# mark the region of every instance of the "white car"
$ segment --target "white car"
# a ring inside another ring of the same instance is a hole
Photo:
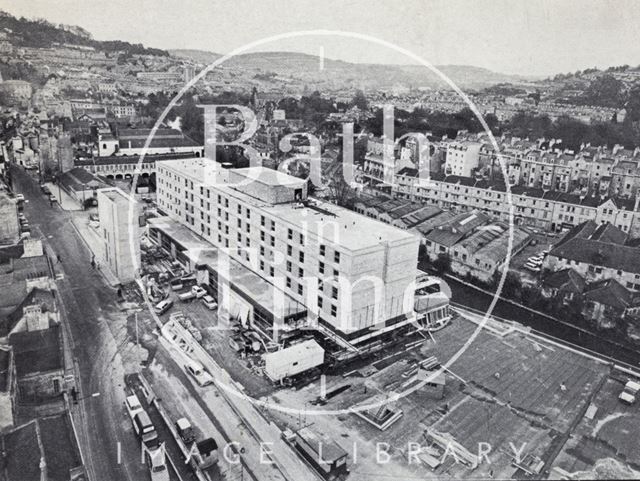
[[[206,291],[203,287],[199,286],[193,286],[191,290],[191,291],[195,296],[198,299],[202,298],[207,295]]]
[[[217,303],[213,297],[209,295],[205,295],[202,299],[203,302],[206,307],[210,310],[215,310],[217,307]]]
[[[156,314],[161,315],[168,311],[173,305],[173,301],[170,299],[165,299],[157,304],[154,308],[154,310]]]
[[[185,369],[188,374],[193,377],[199,386],[203,387],[213,383],[214,381],[212,376],[205,370],[201,364],[195,361],[191,361],[185,364]]]
[[[146,456],[147,464],[149,468],[152,481],[168,481],[170,479],[166,463],[166,458],[163,444],[158,449],[146,451]]]

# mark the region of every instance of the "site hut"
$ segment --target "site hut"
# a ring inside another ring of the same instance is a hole
[[[327,479],[336,479],[338,476],[347,475],[349,471],[347,465],[348,457],[348,453],[334,441],[319,435],[308,427],[304,427],[296,432],[295,439],[296,446],[306,460]]]
[[[98,211],[100,226],[100,232],[104,243],[105,260],[112,273],[123,283],[134,281],[136,270],[140,264],[139,236],[140,228],[140,207],[138,202],[118,188],[98,189]]]
[[[280,296],[276,301],[266,302],[278,311],[272,317],[283,324],[269,327],[273,336],[278,337],[278,331],[287,330],[287,311],[293,302],[301,306],[307,323],[345,347],[366,343],[381,335],[414,322],[412,285],[415,281],[419,239],[416,235],[366,217],[335,205],[308,198],[306,181],[266,168],[223,169],[209,158],[170,160],[158,165],[157,197],[159,210],[198,236],[202,251],[213,257],[208,248],[214,247],[229,256],[239,278],[231,276],[229,289],[255,308],[257,297]],[[166,220],[156,222],[151,235],[172,237]],[[169,247],[177,256],[176,247]]]

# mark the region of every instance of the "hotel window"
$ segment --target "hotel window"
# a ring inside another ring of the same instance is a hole
[[[297,289],[297,291],[299,295],[303,295],[303,288],[302,284],[298,284]]]
[[[298,271],[298,276],[299,278],[303,278],[304,276],[304,270],[301,268],[299,268]]]
[[[323,262],[319,262],[319,272],[322,274],[324,274],[324,270],[325,266]]]
[[[260,255],[263,256],[265,255],[265,250],[264,246],[260,246]]]
[[[319,252],[321,256],[323,256],[325,255],[326,247],[325,245],[320,245]]]
[[[287,232],[287,236],[288,240],[292,240],[293,238],[293,233],[292,229],[289,228]]]
[[[291,272],[292,270],[292,265],[291,261],[286,261],[286,268],[287,272]]]
[[[265,234],[262,230],[260,233],[260,237],[261,241],[264,241],[265,239]]]
[[[338,289],[336,287],[332,287],[332,297],[333,299],[337,299],[338,297]]]
[[[217,209],[218,215],[218,217],[221,217],[222,216],[222,212],[220,208]]]
[[[221,205],[222,201],[221,197],[219,194],[217,197],[219,205],[220,203]]]
[[[250,211],[247,207],[246,212],[246,218],[249,219],[250,219],[251,215],[250,217]]]
[[[290,278],[288,276],[286,279],[286,284],[287,288],[291,288],[292,283]]]
[[[248,237],[245,239],[245,243],[246,247],[250,247],[251,243],[250,245],[250,239]]]
[[[269,269],[269,273],[270,277],[274,277],[274,268],[272,265]]]
[[[275,238],[274,236],[270,236],[270,243],[271,247],[274,247],[275,245]]]
[[[262,260],[259,261],[259,266],[260,270],[264,270],[264,261]]]
[[[300,263],[304,263],[304,252],[300,252],[299,255],[299,261]]]
[[[339,273],[335,268],[333,271],[333,277],[337,278],[339,277]]]
[[[274,221],[272,219],[271,224],[271,231],[275,231],[275,229],[276,225]]]
[[[242,213],[242,209],[241,205],[238,205],[237,208],[237,213],[240,214]]]
[[[292,246],[288,245],[287,246],[287,255],[291,256],[292,254]]]
[[[264,216],[263,216],[261,216],[261,226],[263,226],[264,228],[266,221]]]
[[[303,245],[304,245],[305,241],[304,243],[305,238],[304,240],[304,235],[302,234],[300,234],[300,244]]]
[[[323,307],[323,298],[320,296],[318,296],[317,303],[318,307],[321,308]]]
[[[241,219],[238,219],[237,222],[237,227],[240,228],[242,227],[242,223]]]
[[[228,209],[229,205],[229,201],[226,197],[225,200],[225,207],[227,207]]]
[[[251,232],[250,225],[251,224],[246,224],[245,230],[248,234],[249,233]]]
[[[336,317],[337,313],[337,307],[335,305],[331,305],[331,316]]]
[[[237,233],[237,238],[239,243],[240,242],[241,244],[242,240],[242,236],[241,233]]]

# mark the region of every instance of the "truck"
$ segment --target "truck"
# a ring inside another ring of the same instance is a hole
[[[178,296],[179,299],[184,302],[189,301],[196,298],[200,299],[206,295],[206,290],[200,286],[194,285],[190,290],[180,294]]]
[[[138,398],[135,394],[126,397],[125,404],[128,414],[133,424],[134,421],[134,417],[138,412],[143,411],[142,406]]]

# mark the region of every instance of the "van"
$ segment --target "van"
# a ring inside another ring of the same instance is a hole
[[[159,443],[158,436],[154,426],[145,410],[141,410],[135,414],[133,420],[133,426],[136,433],[148,449],[155,449]]]
[[[173,305],[173,301],[170,299],[165,299],[157,304],[154,308],[155,313],[159,315],[161,315],[168,311]]]

